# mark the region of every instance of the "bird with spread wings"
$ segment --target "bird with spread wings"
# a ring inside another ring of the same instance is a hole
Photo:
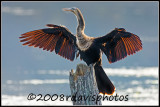
[[[111,95],[115,92],[115,88],[114,86],[104,71],[102,67],[102,55],[100,54],[104,53],[107,57],[109,63],[112,63],[122,59],[129,55],[133,54],[141,50],[142,50],[142,43],[139,37],[136,35],[132,33],[128,32],[123,28],[115,28],[114,30],[107,34],[103,36],[99,37],[92,37],[88,36],[84,33],[85,23],[83,16],[81,12],[78,8],[72,7],[74,8],[66,8],[62,10],[67,11],[69,11],[75,14],[76,17],[78,22],[77,33],[76,35],[72,34],[65,26],[60,26],[51,24],[47,24],[47,28],[32,31],[22,34],[20,38],[20,42],[25,42],[23,45],[38,47],[51,52],[53,51],[57,54],[71,61],[73,61],[75,57],[76,56],[80,55],[80,59],[81,59],[87,63],[87,65],[93,65],[95,70],[96,79],[98,87],[100,93]]]

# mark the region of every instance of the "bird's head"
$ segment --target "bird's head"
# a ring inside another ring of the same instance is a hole
[[[74,7],[70,8],[63,8],[63,11],[69,11],[73,13],[75,13],[73,14],[77,17],[78,25],[77,30],[78,28],[81,32],[84,31],[85,26],[85,22],[83,16],[81,12],[78,8]]]
[[[76,16],[78,13],[79,9],[75,7],[71,7],[73,8],[63,8],[63,11],[68,11],[73,12]]]

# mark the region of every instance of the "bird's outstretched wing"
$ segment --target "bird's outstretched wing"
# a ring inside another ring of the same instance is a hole
[[[55,50],[55,53],[63,57],[68,59],[69,60],[73,61],[75,56],[75,53],[77,49],[76,42],[76,38],[67,28],[63,26],[60,26],[49,24],[45,26],[51,27],[49,28],[41,29],[28,32],[21,35],[22,36],[18,38],[23,39],[19,41],[22,42],[26,42],[22,45],[34,46],[35,47],[43,48],[43,50],[46,50],[51,52]]]
[[[139,37],[136,35],[132,33],[128,32],[126,32],[126,30],[122,28],[115,28],[115,29],[106,35],[101,37],[95,38],[95,43],[97,43],[100,47],[103,52],[104,52],[107,57],[109,61],[109,63],[112,63],[122,59],[123,58],[124,58],[128,55],[135,53],[138,51],[142,50],[142,43]]]

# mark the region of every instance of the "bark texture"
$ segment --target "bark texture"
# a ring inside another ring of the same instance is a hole
[[[72,97],[73,105],[102,105],[101,102],[100,100],[99,102],[98,95],[99,93],[96,81],[95,73],[94,68],[93,66],[88,67],[87,65],[83,64],[78,64],[76,70],[75,74],[72,69],[69,77],[71,93]]]

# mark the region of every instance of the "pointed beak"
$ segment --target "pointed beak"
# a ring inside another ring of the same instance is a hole
[[[64,8],[61,10],[66,11],[71,11],[72,12],[73,11],[72,8]]]

